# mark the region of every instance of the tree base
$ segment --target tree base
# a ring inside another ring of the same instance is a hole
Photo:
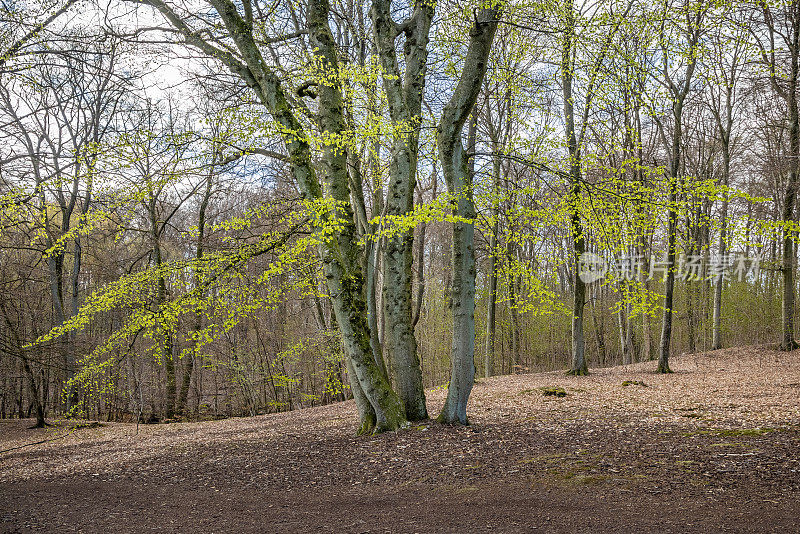
[[[48,427],[53,426],[52,424],[47,422],[48,421],[37,421],[37,423],[27,428],[29,429],[33,429],[44,428]]]
[[[356,433],[356,436],[367,435],[372,433],[376,426],[376,422],[374,417],[367,417],[362,420],[360,425]]]
[[[673,372],[668,365],[659,365],[656,371],[657,374],[672,374]]]
[[[436,419],[437,423],[456,426],[469,426],[470,422],[468,419],[460,420],[457,416],[452,420],[443,413],[441,413]]]
[[[588,370],[589,369],[582,368],[584,369],[572,369],[568,370],[565,374],[568,376],[587,376],[590,374]]]
[[[423,421],[429,419],[429,415],[426,408],[422,407],[416,410],[410,410],[406,406],[406,417],[407,421],[412,422]]]
[[[779,348],[780,351],[789,352],[797,349],[800,348],[800,344],[799,344],[794,340],[793,339],[789,342],[785,341],[781,343],[780,347]]]
[[[377,435],[384,432],[397,431],[409,427],[410,425],[409,421],[404,417],[395,417],[388,420],[385,419],[379,422],[373,417],[369,417],[362,421],[356,433],[357,436],[366,435]]]
[[[377,435],[386,432],[393,431],[397,431],[408,427],[409,425],[408,421],[403,420],[401,423],[393,424],[383,423],[376,425],[372,431],[372,436]]]

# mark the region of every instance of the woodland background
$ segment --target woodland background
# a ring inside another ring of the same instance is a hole
[[[333,145],[346,154],[349,211],[364,270],[363,295],[373,350],[388,369],[395,368],[391,302],[404,297],[423,387],[448,387],[453,360],[453,229],[465,221],[474,229],[475,283],[474,360],[478,376],[576,368],[576,316],[586,359],[576,370],[664,358],[663,324],[670,321],[666,355],[772,341],[794,349],[798,159],[800,152],[797,99],[800,50],[800,3],[691,1],[509,2],[498,4],[367,2],[290,2],[199,3],[123,2],[2,2],[0,22],[0,418],[65,415],[127,422],[254,415],[328,403],[352,397],[347,360],[318,244],[343,233],[324,203],[310,204],[297,180],[295,155],[286,148],[294,136],[257,99],[249,82],[226,67],[223,52],[245,57],[222,9],[236,9],[282,87],[312,149],[311,162],[324,175]],[[586,249],[609,259],[702,256],[707,263],[731,254],[762,258],[756,276],[666,280],[641,273],[629,280],[611,276],[584,287],[576,275],[576,258]],[[447,187],[437,144],[443,115],[460,79],[474,77],[477,89],[469,118],[457,132],[468,159],[474,218],[457,211],[458,193]],[[403,75],[422,57],[419,111],[399,119],[392,113],[393,78],[375,21],[393,20],[391,43]],[[463,70],[480,24],[496,25],[484,75]],[[419,142],[410,163],[410,209],[391,210],[402,202],[393,186],[400,147]],[[313,9],[322,9],[338,60],[337,70],[320,68]],[[327,86],[340,93],[343,128],[333,140],[319,124]],[[387,250],[407,254],[407,287],[387,280]],[[430,13],[425,56],[416,55],[424,13]],[[192,38],[219,47],[215,58]]]

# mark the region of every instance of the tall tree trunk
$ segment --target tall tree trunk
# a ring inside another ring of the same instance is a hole
[[[309,0],[307,11],[307,24],[316,66],[320,69],[318,90],[317,123],[324,137],[334,141],[323,146],[320,170],[324,176],[329,197],[336,202],[336,209],[323,215],[324,223],[336,219],[337,232],[319,246],[327,289],[332,298],[332,304],[341,335],[350,371],[349,378],[355,395],[361,391],[368,402],[358,405],[362,431],[379,431],[396,429],[407,424],[403,405],[378,367],[372,353],[364,292],[364,279],[350,194],[345,150],[334,142],[346,137],[336,44],[329,25],[330,6],[328,0]],[[210,0],[239,54],[221,51],[191,29],[169,5],[159,0],[142,0],[156,8],[185,40],[187,44],[221,61],[250,88],[286,135],[282,138],[291,163],[291,172],[299,187],[303,198],[309,201],[323,200],[324,196],[311,155],[310,138],[296,114],[295,106],[285,92],[281,79],[265,61],[253,32],[253,26],[243,18],[235,4],[229,0]]]
[[[388,216],[403,216],[413,212],[416,181],[419,130],[422,120],[422,103],[427,66],[427,43],[435,5],[425,0],[416,0],[413,13],[405,25],[405,73],[401,79],[395,48],[395,40],[398,34],[397,26],[392,19],[389,0],[373,0],[372,14],[376,43],[383,68],[389,75],[383,77],[390,114],[394,123],[403,129],[393,139],[386,210]],[[393,233],[386,240],[383,263],[383,304],[387,333],[384,343],[389,352],[394,382],[409,420],[422,420],[428,417],[413,324],[412,295],[413,228]]]
[[[158,318],[158,328],[160,348],[160,357],[163,363],[166,377],[165,388],[164,418],[170,419],[174,416],[176,404],[177,387],[173,353],[173,344],[172,333],[162,320]],[[162,270],[163,261],[162,248],[160,243],[163,226],[159,224],[155,195],[148,198],[147,207],[150,220],[150,230],[152,242],[152,261],[157,271],[157,281],[155,306],[158,313],[160,307],[166,304],[167,300],[166,281]]]
[[[460,219],[452,224],[452,300],[453,334],[451,352],[451,373],[447,397],[443,408],[438,418],[439,422],[468,424],[466,409],[475,374],[474,354],[475,336],[474,310],[475,304],[475,278],[474,231],[475,207],[473,202],[472,177],[469,167],[469,156],[464,149],[461,138],[463,126],[472,111],[486,72],[489,51],[497,28],[500,9],[497,5],[478,11],[470,35],[470,40],[461,75],[451,98],[444,108],[437,130],[437,142],[443,174],[450,193],[455,196],[453,214]]]
[[[499,215],[496,202],[496,198],[492,198],[491,216],[492,220],[492,226],[489,243],[488,294],[485,358],[485,377],[492,377],[495,373],[495,356],[494,351],[495,347],[496,327],[497,281],[497,240],[499,229]],[[492,184],[494,196],[499,190],[499,186],[501,170],[501,164],[499,148],[495,143],[493,158],[493,177]]]
[[[367,246],[365,252],[366,258],[365,277],[365,295],[367,308],[368,324],[370,335],[370,343],[373,357],[380,372],[388,379],[389,377],[383,355],[383,347],[380,334],[379,316],[382,308],[378,306],[377,290],[380,259],[382,248],[382,240],[376,240]]]
[[[643,188],[646,184],[647,178],[643,169],[644,163],[642,136],[642,127],[640,109],[640,99],[637,94],[634,107],[634,113],[636,144],[637,178]],[[642,268],[638,274],[638,278],[640,283],[644,289],[644,294],[649,296],[650,288],[650,283],[648,277],[644,273],[649,272],[650,266],[649,254],[653,248],[648,246],[647,237],[642,233],[636,245],[637,252],[642,259]],[[643,361],[648,361],[654,359],[654,338],[651,326],[650,315],[646,312],[641,314],[642,320],[642,347],[640,358]]]
[[[799,346],[794,337],[795,286],[794,277],[795,256],[793,244],[793,232],[789,224],[795,221],[795,206],[797,197],[800,150],[800,115],[798,111],[797,92],[798,68],[798,40],[795,36],[795,48],[792,60],[792,79],[788,89],[786,99],[788,104],[790,129],[789,136],[791,165],[783,203],[782,218],[785,223],[782,233],[782,247],[783,261],[782,265],[783,285],[783,303],[782,307],[783,333],[780,349],[786,351],[794,350]],[[800,28],[796,27],[795,32],[800,34]],[[796,13],[795,18],[800,19],[800,13]]]
[[[695,333],[697,322],[697,316],[696,309],[698,289],[696,280],[693,280],[691,274],[685,277],[685,290],[687,329],[687,351],[690,355],[696,353],[696,346]],[[686,248],[690,256],[697,256],[701,248],[697,238],[698,233],[696,226],[699,220],[692,221],[691,216],[687,212],[686,223],[686,232],[687,244]]]
[[[675,278],[676,236],[678,220],[678,192],[682,185],[680,174],[682,135],[682,114],[685,100],[690,90],[698,54],[697,48],[700,37],[705,9],[702,4],[694,5],[695,13],[686,13],[687,26],[686,31],[688,50],[688,62],[683,80],[676,86],[668,72],[669,63],[666,50],[664,50],[664,76],[672,97],[673,125],[673,133],[671,147],[664,141],[670,157],[669,182],[670,190],[668,202],[667,270],[663,310],[661,340],[659,350],[658,373],[671,373],[669,362],[671,342]]]
[[[164,415],[166,419],[171,419],[174,415],[175,411],[177,386],[173,350],[173,343],[172,332],[161,323],[159,326],[162,348],[161,346],[161,355],[164,364],[166,377],[166,394]],[[159,272],[158,278],[157,299],[157,305],[161,306],[165,304],[167,300],[166,295],[166,285],[163,273]],[[155,264],[157,269],[161,269],[162,264],[161,246],[157,242],[154,246]]]
[[[417,263],[416,272],[416,292],[414,300],[414,309],[412,323],[415,327],[420,319],[425,290],[425,253],[426,233],[427,227],[426,223],[422,222],[418,226],[419,235],[415,241]]]
[[[595,338],[597,346],[597,360],[601,365],[605,365],[607,360],[604,332],[604,320],[601,309],[598,314],[597,303],[602,297],[602,291],[600,287],[595,287],[591,305],[592,318],[595,334]]]
[[[370,341],[374,359],[380,371],[388,380],[389,376],[384,357],[381,330],[383,325],[382,306],[379,306],[378,279],[384,240],[380,239],[367,239],[367,244],[364,251],[365,259],[365,293],[367,305],[368,323],[370,331]],[[373,142],[369,160],[371,187],[372,185],[372,217],[384,215],[384,200],[381,179],[380,156],[381,142],[376,138]],[[377,87],[372,86],[368,97],[369,115],[369,120],[376,120],[376,115],[374,111],[377,107]],[[373,232],[378,231],[380,227],[374,224],[369,227]],[[377,49],[373,43],[373,56],[377,56]]]
[[[631,313],[630,298],[630,283],[626,280],[619,282],[618,287],[622,300],[619,304],[619,308],[617,316],[620,338],[620,344],[622,355],[622,362],[624,366],[633,363],[634,358],[633,327],[632,321],[630,317]]]
[[[350,177],[351,197],[353,201],[355,222],[359,239],[365,242],[362,258],[362,268],[365,275],[365,284],[364,293],[367,305],[368,323],[370,330],[370,342],[375,362],[382,374],[388,379],[388,375],[383,354],[383,348],[378,326],[378,320],[379,310],[377,296],[377,289],[380,260],[384,239],[374,239],[375,234],[379,232],[379,226],[370,222],[367,216],[360,156],[352,150],[348,155],[348,168]],[[374,212],[382,212],[382,203],[375,202]],[[380,193],[375,198],[383,198]]]
[[[82,247],[80,238],[77,234],[74,240],[73,263],[73,270],[71,274],[71,310],[72,316],[77,316],[79,308],[79,289],[80,273],[82,265]],[[69,378],[73,378],[75,371],[75,365],[74,356],[72,350],[75,346],[76,336],[76,332],[69,332],[66,339],[69,349],[69,354],[68,358],[70,366],[69,371]],[[67,410],[78,402],[78,389],[77,384],[72,383],[64,394],[67,399]]]
[[[665,282],[665,293],[663,309],[661,339],[659,349],[658,373],[670,373],[669,360],[672,326],[675,274],[674,270],[676,255],[676,234],[678,213],[677,212],[677,193],[678,189],[677,166],[673,164],[670,179],[670,185],[668,217],[667,255],[666,262],[668,269]],[[678,149],[673,145],[674,150]]]
[[[585,356],[584,324],[585,284],[580,275],[580,263],[582,255],[586,252],[585,245],[585,238],[579,209],[581,188],[581,153],[576,134],[572,85],[573,46],[575,37],[575,24],[572,2],[567,1],[566,25],[563,36],[561,71],[566,140],[570,161],[569,187],[570,225],[573,254],[572,260],[573,294],[571,333],[572,348],[571,355],[571,367],[567,375],[588,375],[588,367]]]
[[[54,313],[53,327],[61,326],[66,321],[63,287],[63,270],[64,254],[61,250],[56,250],[47,258],[47,262],[50,286],[50,290]],[[74,362],[69,350],[68,336],[62,336],[56,342],[58,346],[61,357],[61,363],[63,370],[63,385],[67,386],[74,375]],[[65,403],[64,409],[67,413],[71,408],[70,403],[72,396],[67,394],[63,399]]]
[[[199,274],[201,270],[200,262],[204,259],[204,243],[206,220],[206,213],[212,192],[215,160],[206,178],[206,182],[204,191],[198,214],[198,230],[195,259],[197,264],[194,270],[195,287],[201,287],[201,282]],[[187,402],[196,356],[196,342],[192,341],[193,349],[186,359],[180,390],[177,401],[176,411],[180,415],[185,415],[187,411]],[[195,310],[195,318],[194,331],[198,332],[202,329],[203,323],[203,319],[202,310]],[[200,295],[201,298],[205,295]]]
[[[39,389],[35,377],[28,360],[25,356],[21,355],[25,372],[28,379],[29,392],[32,405],[35,413],[36,422],[32,428],[43,428],[47,426],[43,401],[40,397]]]
[[[522,323],[518,306],[518,295],[521,290],[521,277],[510,272],[508,283],[509,301],[508,306],[512,321],[511,344],[511,361],[509,362],[511,375],[515,372],[520,365],[521,357],[521,335]],[[513,258],[515,254],[513,241],[509,239],[507,246],[507,255],[509,259]]]
[[[649,361],[654,359],[655,350],[654,349],[654,337],[649,314],[645,312],[641,314],[642,318],[642,348],[640,356],[641,361]],[[648,296],[650,289],[650,284],[648,278],[644,273],[639,273],[640,282],[644,288],[644,294]],[[642,250],[643,264],[642,269],[649,272],[649,261],[645,254],[649,250],[643,245],[640,250]]]
[[[76,232],[74,240],[73,265],[71,276],[71,313],[73,317],[78,315],[79,307],[79,286],[83,251],[80,234]],[[86,191],[80,213],[83,218],[88,214],[92,202],[93,182],[93,174],[95,170],[95,157],[93,153],[88,159],[86,167],[87,179]],[[68,370],[70,379],[74,376],[75,370],[74,352],[76,336],[75,332],[69,332],[67,339],[69,354],[68,359],[71,366]],[[67,410],[78,401],[78,386],[74,383],[70,385],[69,391],[64,392],[67,398]],[[96,132],[94,142],[99,143],[99,132]]]
[[[718,350],[722,348],[721,315],[722,317],[722,296],[724,281],[722,276],[718,276],[714,281],[713,312],[712,350]],[[726,191],[722,205],[720,215],[720,232],[718,246],[719,261],[723,260],[727,253],[726,239],[728,208],[729,206],[728,195]],[[722,135],[723,167],[723,177],[722,182],[724,186],[728,186],[729,182],[730,168],[730,148],[729,144],[730,134],[730,108],[728,114],[728,128],[721,131]]]
[[[406,424],[404,405],[394,392],[373,358],[363,292],[364,283],[361,266],[360,250],[357,244],[354,217],[350,202],[350,193],[346,152],[331,143],[323,147],[322,169],[332,198],[337,201],[336,215],[341,229],[328,244],[322,245],[323,267],[337,322],[342,335],[345,352],[348,357],[348,373],[361,418],[360,432],[394,430]],[[339,73],[336,47],[328,22],[330,7],[327,0],[310,0],[308,10],[308,23],[312,45],[324,78],[338,79],[331,72]],[[317,120],[321,131],[336,138],[345,131],[341,91],[337,82],[320,84],[318,95],[319,110]],[[309,146],[294,146],[290,143],[290,151],[298,152],[294,158],[296,171],[300,170],[298,163],[302,163],[306,175],[299,181],[305,188],[306,196],[320,198],[321,191],[311,171]],[[295,117],[285,116],[296,127],[300,127]],[[285,104],[285,96],[280,92],[281,99]]]
[[[466,406],[475,376],[474,354],[475,332],[474,312],[475,306],[475,284],[474,221],[476,214],[471,187],[472,173],[469,167],[467,154],[459,140],[460,155],[454,157],[453,167],[460,171],[453,182],[452,193],[459,190],[455,214],[467,220],[453,223],[451,269],[453,274],[451,290],[453,325],[453,334],[451,350],[451,375],[446,403],[439,417],[441,422],[468,424],[466,413]],[[470,126],[469,140],[473,149],[475,137],[475,121],[474,114]]]

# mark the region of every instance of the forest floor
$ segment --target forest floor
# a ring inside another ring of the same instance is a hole
[[[497,377],[476,383],[470,402],[471,427],[448,427],[427,420],[401,432],[355,438],[356,416],[353,401],[287,413],[210,422],[141,425],[109,424],[96,428],[30,430],[30,421],[0,420],[0,518],[0,531],[171,532],[546,532],[719,532],[800,532],[800,351],[782,353],[763,347],[745,347],[673,358],[673,375],[654,375],[655,362],[593,370],[589,377],[568,377],[558,372]],[[436,415],[446,392],[440,388],[428,392],[429,410]],[[544,395],[542,388],[563,387],[564,397]]]

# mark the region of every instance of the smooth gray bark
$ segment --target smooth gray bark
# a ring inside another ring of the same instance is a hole
[[[680,172],[682,141],[682,119],[685,100],[691,88],[692,77],[697,63],[697,48],[700,37],[704,10],[703,6],[698,5],[694,14],[687,14],[687,26],[686,31],[688,58],[683,80],[675,83],[669,73],[668,54],[665,47],[662,51],[664,59],[663,69],[664,79],[672,99],[673,128],[671,146],[665,146],[669,151],[669,180],[667,254],[666,260],[668,269],[665,282],[665,294],[663,308],[661,339],[659,348],[658,373],[671,373],[669,362],[672,328],[675,275],[676,245],[676,236],[678,220],[678,193],[681,186]]]
[[[356,231],[353,212],[350,206],[350,193],[346,151],[328,144],[323,149],[322,167],[330,194],[338,203],[336,215],[342,226],[331,245],[325,246],[323,260],[327,282],[346,352],[350,357],[348,370],[352,370],[357,382],[353,396],[363,393],[373,409],[375,417],[374,431],[393,430],[406,424],[405,410],[401,401],[394,392],[373,358],[363,292],[364,281],[361,269],[361,252],[356,243]],[[321,67],[329,72],[338,72],[338,62],[335,43],[328,22],[330,7],[327,0],[313,0],[309,2],[308,19],[312,47]],[[338,136],[345,131],[341,90],[338,85],[320,84],[318,94],[318,123],[321,131]],[[362,418],[361,432],[367,431],[371,422]]]
[[[721,328],[722,306],[722,297],[724,281],[721,275],[715,281],[713,307],[713,319],[712,350],[718,350],[722,348],[722,335]],[[729,107],[728,116],[729,118],[726,130],[720,129],[722,141],[723,159],[723,173],[722,184],[726,186],[729,184],[730,170],[730,136],[731,116]],[[720,211],[720,232],[718,244],[718,250],[719,258],[724,258],[727,251],[726,241],[727,221],[729,203],[727,192]]]
[[[389,184],[385,212],[390,216],[408,215],[413,211],[417,169],[419,129],[422,122],[422,102],[426,77],[429,33],[435,5],[427,0],[415,0],[412,16],[399,26],[391,19],[389,0],[374,0],[371,11],[377,48],[383,69],[388,75],[383,78],[391,120],[402,130],[392,140]],[[412,293],[413,228],[400,232],[393,232],[386,240],[383,259],[383,309],[387,328],[384,346],[389,352],[393,379],[409,420],[422,420],[428,417],[413,322]],[[400,33],[405,34],[404,55],[405,72],[401,74],[395,48],[395,40]]]
[[[577,50],[576,15],[573,0],[565,0],[564,5],[560,73],[562,85],[562,93],[566,143],[569,157],[569,201],[571,205],[570,222],[570,235],[572,247],[572,282],[573,290],[571,339],[572,343],[571,366],[568,375],[589,375],[585,352],[584,323],[584,310],[586,298],[586,289],[584,281],[580,278],[579,265],[582,256],[586,251],[585,236],[579,207],[582,181],[582,148],[589,119],[589,114],[594,97],[599,73],[611,44],[612,39],[625,15],[617,19],[616,23],[611,27],[598,55],[592,66],[583,106],[580,127],[575,122],[575,96],[573,90],[573,80]],[[625,14],[631,9],[632,3],[629,3]]]
[[[358,237],[365,242],[364,250],[362,256],[362,267],[365,278],[364,296],[366,301],[372,353],[377,366],[385,378],[389,378],[384,359],[377,318],[379,311],[377,300],[378,269],[383,240],[373,238],[374,234],[379,233],[379,226],[369,222],[366,210],[366,205],[363,187],[363,176],[361,170],[361,158],[352,150],[348,155],[348,167],[350,174],[351,194],[353,202]],[[376,210],[380,208],[379,204],[375,206]]]
[[[510,273],[508,284],[509,299],[508,306],[512,321],[511,344],[511,350],[510,373],[515,373],[520,363],[521,349],[521,333],[522,323],[518,306],[518,299],[517,295],[521,292],[521,276]],[[509,239],[507,243],[507,258],[512,259],[517,253],[514,241]],[[513,234],[514,229],[509,229],[509,233]]]
[[[496,333],[496,313],[497,293],[496,258],[493,251],[490,258],[489,271],[488,295],[485,354],[484,360],[485,372],[485,377],[490,377],[495,375],[495,353],[494,353]],[[495,223],[490,241],[490,250],[494,250],[497,245],[496,235],[497,231],[497,223]]]
[[[473,200],[472,177],[469,168],[469,156],[465,150],[461,139],[463,126],[472,111],[487,69],[488,57],[497,27],[500,9],[497,5],[482,9],[476,15],[474,24],[470,31],[470,40],[461,75],[453,94],[444,109],[437,130],[437,142],[443,174],[450,193],[456,196],[454,200],[453,214],[466,220],[454,222],[452,230],[452,284],[451,288],[453,325],[453,336],[451,352],[451,373],[446,401],[438,418],[439,422],[468,424],[466,409],[469,396],[474,382],[475,370],[474,358],[475,336],[474,310],[475,304],[475,280],[474,229],[475,208]]]

